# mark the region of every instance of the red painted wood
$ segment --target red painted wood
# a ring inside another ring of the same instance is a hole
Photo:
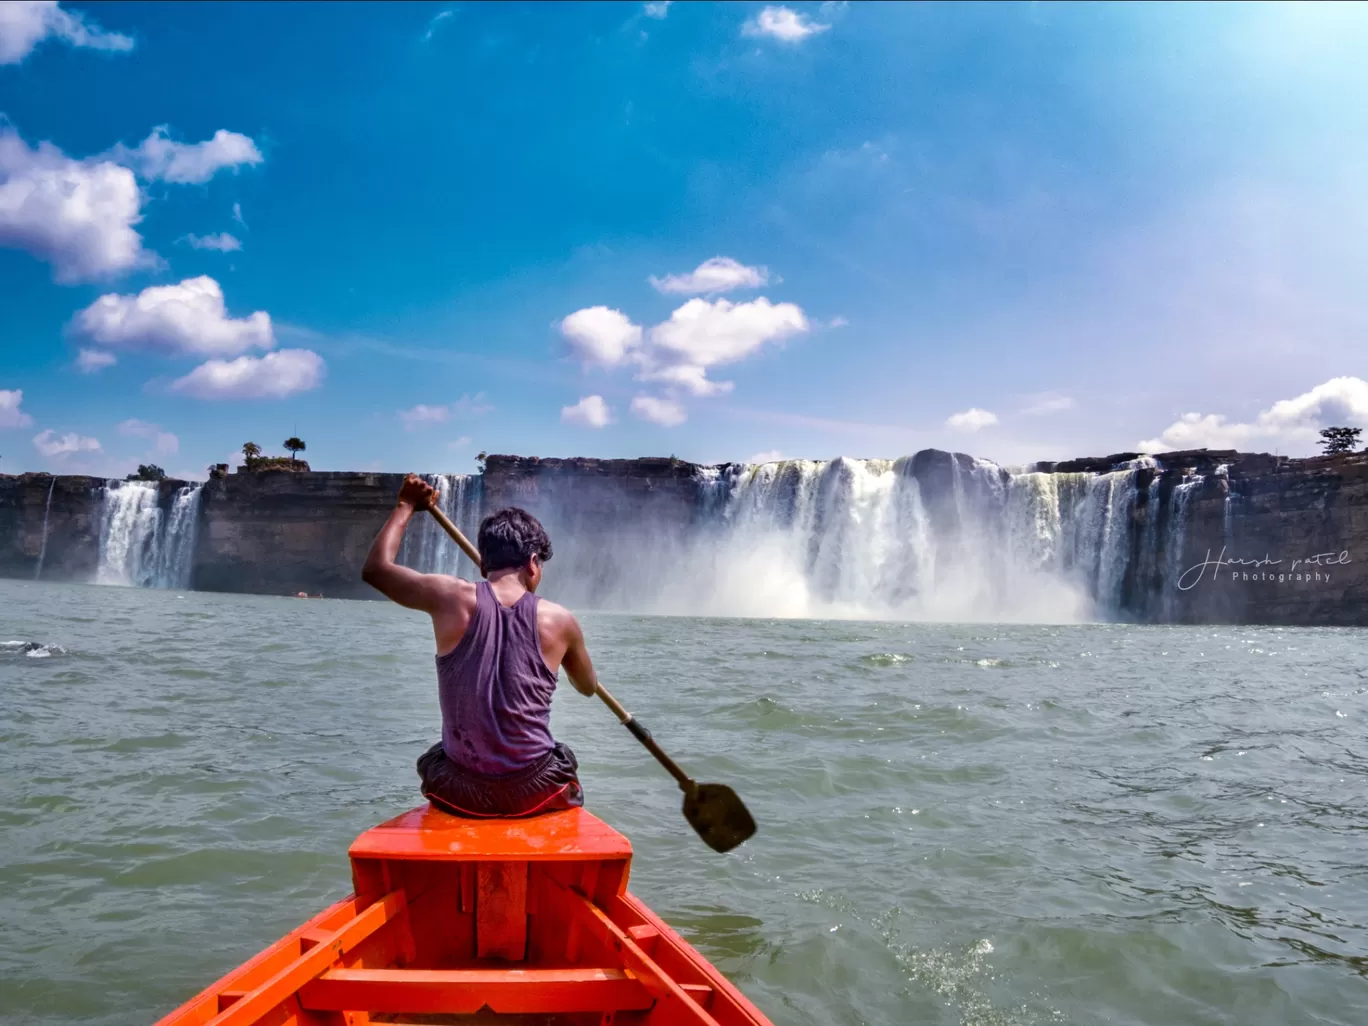
[[[406,813],[363,833],[348,850],[352,859],[402,859],[495,861],[625,859],[632,855],[629,840],[583,809],[564,810],[524,819],[477,819],[453,816],[426,805]]]
[[[637,979],[618,969],[589,968],[585,969],[503,970],[332,970],[300,990],[301,1005],[308,1010],[339,1010],[363,1008],[375,1013],[472,1014],[487,1004],[493,1012],[507,1014],[545,1014],[648,1009],[653,999]]]

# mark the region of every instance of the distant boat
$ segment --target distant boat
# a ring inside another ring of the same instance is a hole
[[[770,1026],[769,1021],[714,966],[626,889],[632,852],[629,840],[581,808],[529,818],[480,820],[452,816],[425,805],[364,832],[349,849],[355,893],[320,913],[162,1019],[156,1026],[270,1026],[410,1021],[404,1015],[524,1014],[550,1016],[546,1023],[663,1026]]]

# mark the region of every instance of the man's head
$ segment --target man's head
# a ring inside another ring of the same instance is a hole
[[[514,568],[527,570],[527,586],[534,591],[541,578],[542,566],[552,555],[551,543],[542,525],[528,511],[515,507],[509,507],[497,511],[484,518],[479,528],[477,542],[484,577],[498,570]]]

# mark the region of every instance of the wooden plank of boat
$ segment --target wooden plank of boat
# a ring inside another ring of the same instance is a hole
[[[769,1026],[769,1021],[719,971],[627,889],[632,849],[627,839],[581,808],[520,820],[471,820],[422,806],[363,833],[349,849],[355,894],[327,909],[160,1020],[157,1026],[336,1026],[405,1021],[401,1016],[486,1016],[481,1022],[521,1015],[551,1016],[538,1023],[664,1026]]]

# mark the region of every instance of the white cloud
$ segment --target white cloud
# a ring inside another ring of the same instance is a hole
[[[146,139],[134,149],[118,143],[110,153],[118,163],[135,168],[143,178],[181,184],[200,184],[208,182],[218,170],[262,163],[264,159],[251,137],[219,128],[209,140],[191,144],[176,142],[168,136],[168,126],[157,126]]]
[[[827,325],[828,328],[839,328],[848,326],[849,322],[845,317],[837,315],[830,320]]]
[[[175,454],[179,449],[179,440],[175,434],[163,431],[159,426],[133,417],[120,423],[116,429],[121,436],[153,439],[153,452],[160,456]]]
[[[134,42],[129,36],[104,30],[92,23],[86,23],[81,13],[62,10],[56,0],[7,0],[0,4],[0,65],[17,63],[26,58],[39,43],[49,38],[60,40],[74,47],[120,52],[133,50]]]
[[[269,353],[263,357],[241,356],[234,360],[213,359],[203,364],[171,384],[171,391],[203,399],[282,398],[294,393],[311,390],[320,384],[325,372],[325,362],[313,351],[288,349]]]
[[[23,390],[0,390],[0,428],[18,428],[30,426],[33,422],[31,417],[22,411],[21,406],[23,395]]]
[[[965,432],[974,432],[998,423],[998,417],[991,412],[978,408],[972,408],[955,414],[946,419],[946,425],[953,430]]]
[[[642,330],[620,311],[602,305],[576,311],[559,322],[559,330],[569,343],[574,354],[584,363],[611,367],[621,363],[633,349],[639,346],[642,339]]]
[[[480,392],[473,396],[463,395],[452,403],[441,405],[418,404],[409,409],[398,411],[395,416],[404,424],[406,430],[413,431],[427,425],[443,423],[453,418],[474,418],[491,411],[494,407],[485,401],[484,393]]]
[[[752,464],[761,464],[781,461],[784,457],[780,450],[765,450],[752,455],[746,462]]]
[[[157,257],[142,248],[142,238],[132,227],[141,221],[141,194],[132,171],[107,161],[70,159],[49,142],[31,149],[11,127],[0,119],[0,246],[23,249],[52,265],[57,282],[68,283],[96,279],[136,267],[154,264]]]
[[[742,30],[744,35],[753,36],[767,36],[785,43],[797,43],[811,36],[825,31],[831,28],[829,24],[813,22],[808,16],[783,6],[766,6],[755,18],[745,23]]]
[[[661,382],[685,389],[695,395],[714,395],[731,389],[731,382],[714,382],[705,377],[709,368],[742,360],[770,342],[777,342],[810,328],[802,309],[791,303],[771,304],[768,299],[761,297],[749,302],[734,304],[724,299],[710,301],[694,298],[674,311],[669,320],[653,327],[649,335],[650,349],[645,355],[640,379]]]
[[[436,405],[418,404],[409,409],[398,411],[397,418],[402,422],[407,430],[412,431],[426,425],[446,422],[450,417],[450,409],[444,405]]]
[[[561,411],[561,422],[600,429],[612,422],[612,411],[600,395],[592,395],[581,398],[577,404],[563,407]]]
[[[112,353],[86,348],[80,348],[75,364],[80,372],[86,374],[96,373],[105,368],[114,365],[118,360]]]
[[[159,429],[158,425],[143,421],[136,418],[130,418],[117,425],[117,430],[120,435],[131,437],[153,437]]]
[[[769,276],[766,268],[746,266],[731,258],[718,256],[706,260],[693,271],[686,274],[668,275],[663,278],[650,277],[649,281],[658,292],[690,295],[719,293],[738,288],[755,288],[768,284]]]
[[[203,236],[188,234],[185,239],[191,247],[197,249],[207,249],[222,252],[240,251],[243,247],[241,241],[229,233],[222,232]]]
[[[653,0],[644,4],[643,13],[648,17],[656,19],[663,19],[667,17],[668,10],[674,0]]]
[[[275,343],[270,316],[262,310],[241,319],[227,317],[223,293],[218,281],[205,275],[170,285],[149,287],[136,295],[105,294],[74,317],[71,330],[80,337],[99,345],[182,354],[218,356],[239,354],[251,348],[272,349]]]
[[[424,43],[430,41],[439,25],[445,20],[453,16],[454,11],[448,9],[440,11],[430,19],[426,29],[422,38]]]
[[[47,458],[58,458],[77,453],[102,451],[102,447],[97,439],[78,435],[74,432],[59,436],[50,428],[33,437],[33,445],[40,455]]]
[[[1021,412],[1028,415],[1042,415],[1070,410],[1076,406],[1075,401],[1070,397],[1048,392],[1027,396],[1028,404]]]
[[[1287,450],[1314,451],[1320,429],[1332,426],[1368,427],[1368,382],[1356,377],[1342,376],[1327,381],[1296,397],[1279,401],[1257,415],[1253,423],[1231,422],[1222,414],[1185,413],[1158,437],[1140,442],[1137,449],[1149,453],[1200,448],[1237,449],[1253,445]]]
[[[248,227],[243,216],[240,202],[234,202],[232,209],[232,214],[234,221],[242,225],[245,230]]]
[[[637,395],[630,403],[631,412],[639,418],[663,426],[675,426],[684,422],[687,416],[683,406],[675,400],[644,395]]]
[[[464,448],[470,445],[472,440],[471,436],[464,435],[448,443],[448,448],[453,450]]]

